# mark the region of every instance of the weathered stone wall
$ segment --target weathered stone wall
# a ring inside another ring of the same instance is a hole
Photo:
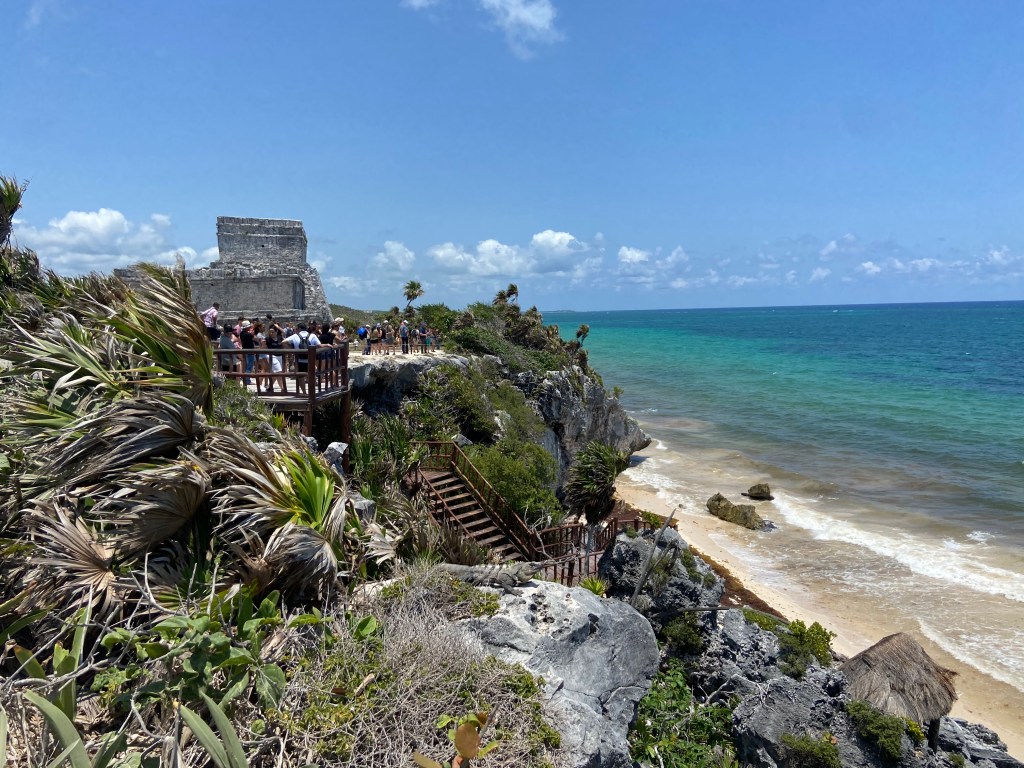
[[[205,268],[190,270],[188,276],[197,310],[203,310],[214,302],[220,302],[220,317],[233,322],[237,317],[262,317],[269,313],[282,320],[327,320],[332,316],[318,271],[307,263],[307,238],[301,221],[231,217],[217,217],[218,247],[220,258]]]
[[[301,221],[226,217],[217,217],[217,232],[220,263],[212,263],[211,267],[233,264],[260,263],[272,262],[280,266],[304,267],[307,263],[307,238]]]

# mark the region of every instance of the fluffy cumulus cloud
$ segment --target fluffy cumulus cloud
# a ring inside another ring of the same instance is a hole
[[[402,271],[410,269],[415,261],[415,253],[401,242],[395,241],[386,241],[382,250],[374,256],[373,263],[377,266],[386,269],[396,269]]]
[[[549,45],[563,39],[563,35],[555,25],[557,10],[551,0],[475,0],[475,4],[488,16],[492,25],[503,33],[510,48],[515,55],[524,59],[532,58],[540,46]],[[442,0],[402,0],[401,5],[416,10],[422,10],[441,5]]]
[[[831,273],[831,270],[827,268],[815,268],[810,275],[809,281],[812,283],[824,281]]]
[[[144,222],[132,222],[120,211],[101,207],[97,212],[71,211],[62,217],[53,219],[45,226],[37,227],[28,222],[18,222],[15,233],[19,243],[36,251],[45,265],[62,274],[78,274],[94,271],[108,272],[115,268],[141,261],[172,264],[181,259],[190,267],[200,263],[210,250],[204,251],[202,258],[193,247],[176,245],[170,241],[171,217],[161,213],[154,213]]]
[[[511,279],[522,279],[540,275],[579,275],[581,268],[585,270],[589,260],[583,256],[590,247],[568,232],[561,232],[548,229],[533,235],[528,245],[505,244],[495,239],[487,239],[480,242],[472,249],[449,241],[432,247],[426,252],[438,269],[449,274],[476,277],[507,277]]]
[[[618,252],[618,259],[621,264],[628,265],[635,265],[649,261],[652,252],[633,247],[621,246]]]

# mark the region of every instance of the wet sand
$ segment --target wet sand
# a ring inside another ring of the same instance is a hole
[[[745,589],[775,610],[770,611],[791,620],[799,619],[808,624],[816,621],[837,635],[832,644],[833,650],[845,656],[855,655],[895,630],[871,623],[864,616],[845,609],[842,603],[827,603],[809,588],[795,584],[777,587],[760,582],[757,574],[729,543],[738,543],[743,535],[758,535],[708,515],[704,517],[677,515],[677,527],[682,538],[716,564],[727,570],[735,581],[732,591],[742,598]],[[993,679],[952,657],[920,636],[916,636],[936,662],[957,672],[956,685],[959,697],[950,715],[985,725],[998,733],[1014,757],[1024,760],[1024,693],[1006,684]],[[620,479],[617,485],[619,497],[631,506],[665,516],[673,509],[651,489],[641,486],[631,486]]]

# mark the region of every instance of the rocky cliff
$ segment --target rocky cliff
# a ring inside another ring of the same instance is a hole
[[[597,441],[629,454],[643,449],[651,442],[637,422],[625,412],[617,398],[609,395],[599,381],[586,375],[577,367],[570,370],[540,374],[529,372],[511,377],[512,383],[521,390],[543,419],[547,428],[542,440],[543,447],[557,459],[559,471],[558,486],[563,486],[570,466],[577,453],[589,442]],[[362,356],[354,343],[350,348],[350,378],[353,392],[370,412],[396,411],[403,397],[413,392],[422,376],[439,365],[453,365],[464,370],[470,363],[466,357],[451,354],[380,356]]]

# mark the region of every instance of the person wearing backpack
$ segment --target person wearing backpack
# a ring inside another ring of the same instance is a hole
[[[409,354],[409,328],[407,320],[402,320],[399,330],[399,335],[401,340],[402,352],[404,354]]]
[[[285,339],[284,344],[299,352],[295,356],[297,393],[302,394],[306,392],[306,382],[308,371],[308,358],[306,350],[313,347],[319,346],[321,342],[315,334],[310,333],[305,323],[299,323],[297,332]]]

